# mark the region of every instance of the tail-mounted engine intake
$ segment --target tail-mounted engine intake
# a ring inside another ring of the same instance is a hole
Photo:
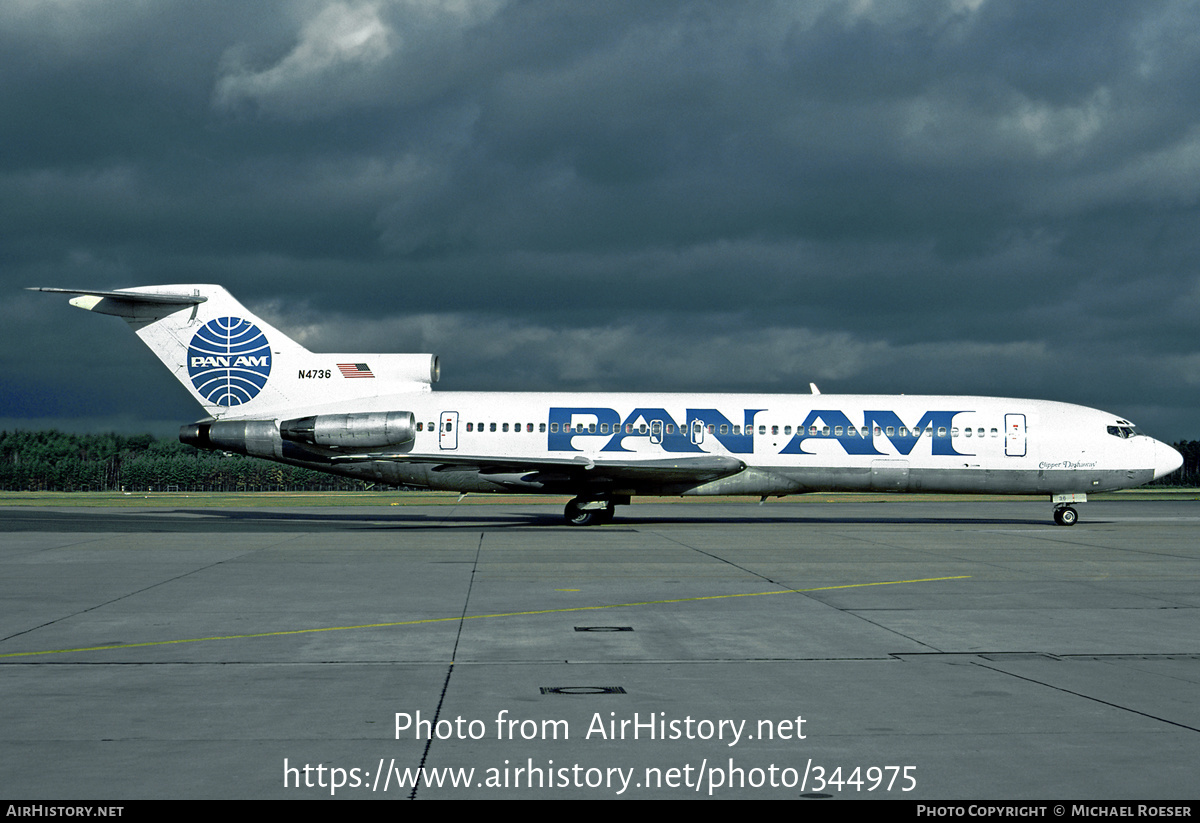
[[[279,427],[279,434],[284,440],[318,446],[345,449],[367,449],[399,446],[412,442],[415,438],[415,419],[412,412],[404,411],[317,415],[282,421]]]

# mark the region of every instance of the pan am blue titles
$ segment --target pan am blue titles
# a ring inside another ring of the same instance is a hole
[[[181,428],[181,440],[196,447],[240,453],[375,482],[443,491],[571,494],[564,517],[576,526],[607,522],[632,496],[747,495],[766,497],[817,491],[866,491],[1040,494],[1050,495],[1055,522],[1071,526],[1087,493],[1134,487],[1176,471],[1183,462],[1178,451],[1139,432],[1130,422],[1103,411],[1059,402],[971,396],[821,395],[813,385],[808,395],[641,393],[584,393],[432,392],[439,373],[438,357],[428,354],[323,354],[311,352],[250,312],[219,285],[168,285],[103,291],[44,288],[36,290],[72,294],[71,305],[124,318],[204,408],[209,417]]]

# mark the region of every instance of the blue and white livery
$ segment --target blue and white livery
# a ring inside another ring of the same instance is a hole
[[[124,318],[204,408],[209,417],[181,428],[183,442],[383,483],[466,492],[515,492],[571,495],[565,516],[574,525],[602,523],[635,495],[753,495],[761,498],[816,491],[869,491],[1028,494],[1050,495],[1056,523],[1072,526],[1088,493],[1135,487],[1178,470],[1183,458],[1176,450],[1139,432],[1130,422],[1103,411],[1057,402],[992,397],[883,395],[768,394],[432,392],[439,375],[438,357],[430,354],[323,354],[311,352],[248,311],[219,285],[169,285],[106,291],[39,289],[75,295],[71,305]]]
[[[265,336],[257,326],[250,322],[236,317],[222,317],[208,322],[193,335],[187,354],[188,374],[196,391],[208,401],[220,406],[239,406],[255,398],[265,385],[271,370],[270,346]]]

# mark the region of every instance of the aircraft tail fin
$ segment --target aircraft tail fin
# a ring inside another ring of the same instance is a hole
[[[81,309],[122,317],[213,418],[265,419],[293,416],[298,409],[363,410],[363,400],[429,390],[438,377],[438,358],[429,354],[315,354],[252,313],[220,286],[186,284],[141,287],[111,291],[40,288],[32,290],[77,295],[68,302]]]

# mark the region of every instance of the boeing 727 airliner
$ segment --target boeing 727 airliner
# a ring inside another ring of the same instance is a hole
[[[437,357],[430,354],[323,354],[311,352],[250,312],[218,285],[165,285],[106,291],[43,288],[35,290],[72,294],[71,305],[124,318],[204,408],[209,417],[181,428],[180,440],[199,448],[233,452],[380,483],[463,492],[509,492],[571,495],[565,519],[579,526],[605,522],[634,496],[749,495],[765,498],[814,491],[869,491],[1026,494],[1050,495],[1056,523],[1072,526],[1086,494],[1138,486],[1179,469],[1183,458],[1176,450],[1139,432],[1129,421],[1095,409],[1057,402],[992,397],[841,395],[777,395],[766,394],[433,392],[440,371]]]

